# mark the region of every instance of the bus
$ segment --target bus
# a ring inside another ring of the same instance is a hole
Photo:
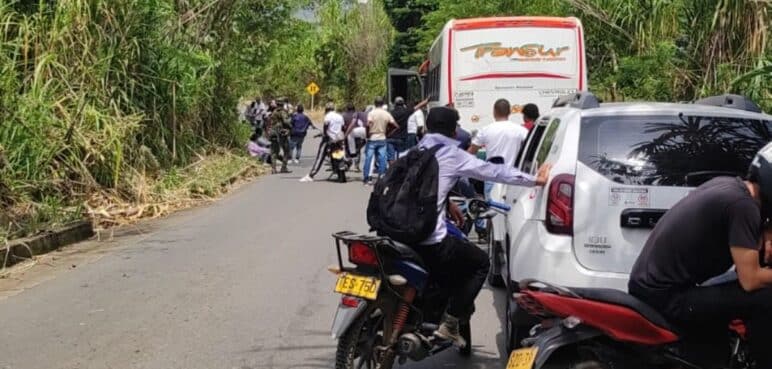
[[[522,123],[521,107],[528,103],[535,103],[543,113],[550,109],[557,96],[587,90],[587,73],[582,26],[579,19],[572,17],[494,17],[452,20],[447,23],[429,51],[427,59],[417,71],[421,78],[422,95],[430,98],[430,107],[451,105],[459,111],[462,127],[469,131],[475,131],[494,121],[492,112],[495,101],[501,98],[509,100],[513,108],[511,120]]]

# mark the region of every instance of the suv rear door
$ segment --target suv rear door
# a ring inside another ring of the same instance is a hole
[[[574,196],[574,252],[578,262],[587,269],[598,271],[629,273],[651,230],[663,213],[686,195],[693,188],[718,175],[744,175],[753,156],[772,136],[769,122],[745,119],[700,116],[644,115],[583,117],[581,127]]]

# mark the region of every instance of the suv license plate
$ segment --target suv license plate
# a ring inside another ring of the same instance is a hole
[[[528,348],[524,348],[516,350],[512,352],[508,361],[507,369],[532,369],[533,364],[536,358],[536,354],[538,350],[538,347],[532,347]]]
[[[341,273],[338,278],[335,288],[335,292],[347,295],[373,300],[377,299],[379,288],[381,282],[378,278],[361,276],[347,273]]]

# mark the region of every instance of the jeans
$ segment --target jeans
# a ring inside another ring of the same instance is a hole
[[[291,136],[289,141],[290,149],[290,159],[294,159],[299,160],[301,157],[302,147],[305,137],[306,136]]]
[[[393,161],[397,159],[400,153],[406,150],[405,145],[406,147],[406,140],[399,138],[389,138],[386,140],[388,144],[387,149],[387,156],[389,161]]]
[[[406,140],[405,149],[410,149],[416,146],[418,142],[417,135],[414,133],[409,133]]]
[[[452,236],[447,236],[439,244],[414,246],[415,250],[425,262],[431,278],[439,283],[441,287],[449,289],[450,293],[449,305],[447,309],[448,314],[463,321],[467,321],[474,311],[474,302],[486,279],[490,265],[487,253],[469,241]]]
[[[696,348],[695,354],[706,355],[706,342],[725,358],[728,354],[727,329],[729,323],[736,319],[742,319],[746,325],[752,355],[757,362],[757,368],[772,368],[772,354],[769,350],[769,344],[772,340],[772,288],[765,288],[750,292],[743,290],[738,281],[732,281],[723,284],[695,287],[680,291],[652,294],[630,282],[630,293],[649,304],[665,316],[669,321],[681,329],[688,352],[690,347]]]
[[[369,180],[371,165],[374,155],[378,162],[377,167],[377,172],[380,176],[385,172],[387,164],[387,142],[384,140],[371,141],[373,140],[367,142],[365,149],[365,161],[363,173],[365,183]]]

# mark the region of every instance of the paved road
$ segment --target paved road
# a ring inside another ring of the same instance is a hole
[[[20,277],[0,281],[0,369],[81,368],[128,368],[189,369],[238,368],[332,368],[335,345],[328,332],[339,297],[330,292],[335,279],[325,269],[336,260],[330,233],[344,229],[366,231],[364,218],[367,189],[359,183],[300,183],[296,180],[307,170],[296,167],[294,174],[265,177],[243,187],[221,201],[208,206],[181,213],[159,222],[141,226],[109,242],[87,242],[47,257]],[[500,312],[504,305],[504,294],[486,288],[478,299],[478,312],[473,319],[474,358],[464,360],[451,350],[421,363],[410,363],[402,368],[503,368]]]

